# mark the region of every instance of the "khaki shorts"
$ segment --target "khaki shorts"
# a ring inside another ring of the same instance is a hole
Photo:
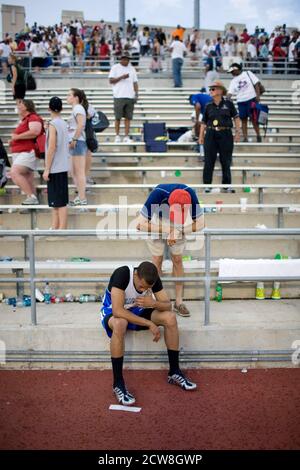
[[[13,164],[13,165],[17,165],[26,167],[33,171],[36,170],[37,162],[37,161],[34,150],[30,152],[26,152],[14,153],[12,154]]]
[[[134,106],[135,99],[125,98],[115,98],[114,101],[114,107],[115,119],[120,121],[123,117],[129,120],[132,120],[133,116]]]
[[[149,239],[148,241],[147,239],[147,244],[152,256],[163,256],[166,244],[167,244],[167,240],[163,239]],[[183,237],[183,239],[178,240],[173,246],[169,247],[170,253],[172,255],[182,255],[184,251],[186,241]]]

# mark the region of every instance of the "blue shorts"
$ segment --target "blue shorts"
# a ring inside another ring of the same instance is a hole
[[[256,100],[254,97],[253,99],[243,102],[239,102],[237,103],[239,112],[239,115],[240,119],[244,119],[251,118],[251,120],[253,116],[253,112],[255,108],[254,104],[256,104]]]
[[[101,320],[102,325],[106,331],[107,334],[110,338],[112,335],[112,331],[108,324],[109,320],[113,316],[111,308],[106,309],[102,308],[101,310],[102,322]],[[152,308],[148,308],[144,309],[139,307],[132,307],[128,309],[130,312],[135,314],[140,317],[150,320],[151,318],[152,312],[155,310]],[[149,328],[147,327],[138,325],[130,323],[128,323],[127,329],[137,331],[146,330]]]
[[[70,149],[70,155],[73,156],[86,156],[88,150],[86,142],[82,140],[78,140],[76,143],[75,147],[74,149]]]

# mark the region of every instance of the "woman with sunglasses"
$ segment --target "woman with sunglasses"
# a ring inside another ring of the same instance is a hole
[[[218,153],[222,169],[222,184],[231,184],[231,175],[230,166],[231,166],[234,141],[238,143],[240,136],[240,121],[238,113],[232,101],[225,99],[227,91],[223,84],[220,80],[215,80],[209,88],[210,94],[212,98],[212,102],[206,105],[201,124],[199,139],[199,144],[204,145],[205,160],[203,174],[203,180],[204,184],[212,184],[213,173],[216,160]],[[223,187],[221,192],[236,192],[231,188],[227,188]],[[232,134],[233,120],[235,125],[235,135],[234,140]],[[212,188],[206,188],[205,192],[210,193]]]

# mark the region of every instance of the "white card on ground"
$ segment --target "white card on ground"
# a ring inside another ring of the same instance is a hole
[[[141,411],[141,408],[139,407],[126,406],[120,405],[115,405],[113,404],[109,406],[109,410],[123,411],[134,412],[136,413]]]

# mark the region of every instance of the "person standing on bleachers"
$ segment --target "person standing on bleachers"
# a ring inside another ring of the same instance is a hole
[[[121,143],[120,130],[121,119],[125,118],[125,136],[123,140],[124,143],[133,143],[129,136],[130,124],[133,118],[134,106],[138,98],[138,80],[136,70],[130,63],[130,56],[127,52],[123,52],[120,59],[120,63],[113,65],[109,74],[109,81],[113,88],[115,122],[115,143]]]
[[[68,128],[66,122],[61,118],[62,104],[62,100],[55,96],[50,99],[49,104],[49,108],[51,115],[51,120],[48,127],[46,135],[45,169],[43,175],[43,179],[47,182],[48,200],[48,205],[53,209],[52,216],[52,230],[67,229],[67,205],[69,201],[68,194],[68,180],[69,158],[69,143]]]
[[[239,115],[242,122],[243,142],[248,142],[248,119],[250,118],[257,137],[257,143],[262,141],[259,128],[259,125],[255,117],[256,102],[259,102],[260,98],[260,91],[259,84],[260,80],[250,71],[242,71],[242,65],[238,63],[233,63],[227,71],[232,74],[233,78],[229,86],[227,97],[229,100],[234,95],[236,95]]]
[[[36,196],[36,191],[34,183],[34,172],[36,168],[36,164],[37,160],[35,150],[36,152],[36,139],[43,131],[43,121],[41,117],[37,115],[34,103],[32,100],[23,99],[18,101],[17,106],[18,112],[21,119],[17,127],[11,136],[10,145],[12,155],[13,163],[10,173],[10,175],[13,181],[28,197],[21,203],[24,205],[38,205],[39,202]]]
[[[8,58],[8,62],[12,79],[11,81],[12,87],[12,91],[14,100],[24,99],[25,98],[26,90],[25,75],[25,71],[22,66],[17,63],[17,59],[15,55],[14,54],[10,54]]]
[[[232,101],[224,99],[226,95],[227,91],[223,84],[220,80],[216,80],[210,87],[210,91],[213,101],[206,105],[201,124],[199,140],[199,144],[204,146],[205,161],[203,172],[203,184],[212,184],[213,172],[218,153],[222,169],[222,184],[231,184],[231,167],[234,142],[232,133],[233,119],[235,124],[235,142],[239,142],[240,124],[239,115]],[[231,188],[222,188],[222,192],[236,192]],[[211,188],[204,189],[207,193],[211,192]]]
[[[156,266],[160,275],[162,274],[162,265],[166,244],[169,248],[173,265],[173,275],[176,277],[184,277],[184,270],[182,256],[185,248],[186,240],[185,235],[194,232],[198,232],[204,229],[204,219],[203,210],[200,206],[196,193],[191,187],[183,184],[160,184],[151,192],[142,209],[137,224],[137,230],[148,232],[154,235],[147,240],[148,247],[152,255],[152,261]],[[190,316],[189,310],[183,302],[183,283],[179,281],[175,283],[176,299],[174,306],[174,310],[180,315],[186,317]]]
[[[179,36],[175,36],[174,40],[171,44],[169,49],[171,53],[172,61],[172,67],[174,83],[174,87],[178,87],[180,88],[183,86],[182,81],[182,77],[181,70],[184,62],[184,58],[187,53],[187,50],[185,45],[181,40],[180,42]]]
[[[79,194],[74,200],[72,204],[75,205],[87,205],[86,192],[86,157],[88,149],[86,142],[85,128],[88,111],[88,104],[82,91],[72,87],[67,97],[67,103],[72,106],[72,114],[68,121],[69,143],[69,148],[72,159],[72,175]]]

